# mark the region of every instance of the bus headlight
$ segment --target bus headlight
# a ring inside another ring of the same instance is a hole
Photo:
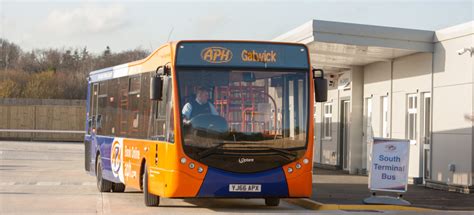
[[[288,169],[288,173],[292,173],[293,172],[293,168],[289,167]]]
[[[195,167],[195,164],[191,162],[189,165],[189,168],[192,169]]]
[[[299,163],[296,164],[296,169],[300,169],[301,168],[301,164]]]
[[[309,159],[305,158],[304,157],[303,162],[304,164],[308,164],[309,163]]]
[[[197,171],[198,169],[198,173],[202,173],[203,172],[203,168],[202,167],[198,167]]]
[[[186,159],[185,157],[182,157],[180,160],[181,163],[184,164],[185,164],[187,160]]]

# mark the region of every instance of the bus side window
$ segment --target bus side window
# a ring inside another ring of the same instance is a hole
[[[118,131],[116,135],[117,136],[128,137],[128,120],[129,96],[128,91],[129,93],[129,82],[128,77],[123,77],[118,79],[119,92],[117,105],[118,119]]]
[[[120,92],[118,89],[119,83],[118,79],[112,79],[107,81],[107,97],[106,114],[107,116],[106,123],[103,123],[103,131],[105,135],[112,135],[112,136],[116,135],[117,130],[119,125],[118,106]]]
[[[105,81],[99,83],[98,94],[97,98],[98,97],[97,101],[98,101],[96,114],[96,121],[95,119],[97,133],[102,135],[106,133],[103,132],[106,131],[103,127],[108,123],[106,123],[107,119],[107,113],[106,115],[107,109],[107,81]]]
[[[163,141],[169,141],[175,138],[170,138],[169,132],[171,131],[170,126],[173,123],[170,123],[171,109],[172,104],[171,101],[171,84],[172,82],[170,77],[164,77],[163,95],[161,101],[153,101],[153,111],[154,121],[153,128],[154,128],[152,136],[154,140],[155,139]]]
[[[129,84],[128,95],[130,102],[129,106],[128,119],[128,124],[130,133],[129,136],[132,137],[139,137],[141,126],[140,120],[141,120],[140,106],[141,94],[140,96],[141,88],[141,75],[137,75],[129,78]]]
[[[89,133],[90,133],[96,129],[96,122],[97,108],[98,90],[98,85],[97,83],[93,83],[92,86],[91,94],[90,98],[91,98],[90,102],[89,125],[89,129],[90,127]]]
[[[165,85],[166,89],[165,93],[166,93],[166,104],[165,108],[166,126],[166,131],[165,129],[166,135],[166,141],[172,143],[174,143],[174,121],[173,100],[172,79],[171,77],[167,77],[167,84]]]
[[[167,83],[166,78],[163,83],[163,91],[162,100],[160,101],[156,100],[155,117],[155,125],[156,135],[158,139],[158,140],[165,141],[166,121],[166,114],[165,110],[166,110],[167,90]]]

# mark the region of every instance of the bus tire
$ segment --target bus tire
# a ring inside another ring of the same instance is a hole
[[[265,205],[268,206],[278,206],[280,202],[280,198],[265,198]]]
[[[100,192],[110,192],[112,188],[113,183],[105,179],[103,179],[102,174],[102,168],[101,159],[100,155],[97,156],[96,169],[96,177],[97,187]]]
[[[112,188],[112,192],[124,192],[126,187],[125,184],[121,183],[113,183]]]
[[[147,167],[145,163],[142,179],[143,181],[143,187],[144,201],[146,206],[155,206],[153,207],[159,206],[160,201],[160,197],[149,193],[148,188],[148,180]]]

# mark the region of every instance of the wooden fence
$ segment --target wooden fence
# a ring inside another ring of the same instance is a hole
[[[85,124],[86,102],[83,100],[63,100],[41,99],[0,99],[0,139],[17,140],[33,140],[56,141],[82,141],[84,137]]]

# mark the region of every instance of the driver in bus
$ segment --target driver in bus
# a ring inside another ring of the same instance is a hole
[[[218,113],[215,108],[213,104],[208,101],[209,99],[209,94],[208,90],[204,87],[199,87],[196,92],[196,99],[189,102],[185,104],[182,110],[182,114],[184,115],[185,119],[186,120],[190,120],[194,117],[203,114],[207,114],[218,115]]]

